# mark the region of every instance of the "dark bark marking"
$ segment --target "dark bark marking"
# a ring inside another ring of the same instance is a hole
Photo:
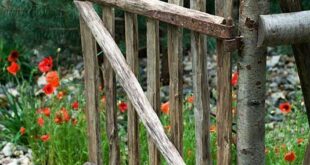
[[[251,65],[246,65],[246,68],[249,70],[251,70]]]
[[[257,80],[256,85],[261,85],[261,83],[262,82],[258,81]]]
[[[253,20],[247,17],[245,21],[245,26],[249,28],[250,30],[257,29],[258,29],[258,24]]]
[[[248,103],[248,105],[253,106],[259,106],[261,103],[261,101],[257,100],[249,100]]]

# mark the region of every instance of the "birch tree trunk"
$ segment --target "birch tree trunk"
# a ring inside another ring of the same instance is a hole
[[[259,15],[268,13],[269,7],[269,0],[241,0],[240,5],[240,9],[239,28],[244,44],[241,50],[240,58],[238,62],[239,72],[238,106],[238,119],[237,123],[238,127],[237,143],[238,159],[238,165],[265,165],[264,138],[265,133],[264,129],[265,105],[266,58],[266,48],[256,48],[257,38],[257,25]]]

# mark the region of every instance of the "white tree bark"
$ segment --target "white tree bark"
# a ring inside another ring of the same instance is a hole
[[[256,48],[257,38],[258,19],[259,15],[268,13],[269,5],[269,0],[242,0],[240,4],[240,20],[239,25],[240,32],[243,37],[243,42],[244,44],[241,50],[240,58],[238,63],[239,71],[238,107],[238,119],[237,123],[238,129],[237,147],[238,155],[238,165],[265,165],[264,138],[265,96],[266,63],[266,48]]]

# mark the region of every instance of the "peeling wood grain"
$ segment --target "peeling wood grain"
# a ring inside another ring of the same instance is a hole
[[[170,79],[169,88],[169,103],[170,115],[171,135],[171,139],[173,143],[176,147],[181,155],[183,155],[183,112],[182,114],[183,108],[183,68],[182,63],[183,57],[182,40],[183,30],[180,28],[173,25],[168,25],[168,54]],[[173,3],[182,6],[183,4],[183,0],[168,0],[169,3]]]
[[[119,165],[120,163],[120,150],[118,132],[117,124],[116,91],[116,85],[115,74],[106,56],[104,56],[104,62],[102,67],[104,71],[103,76],[104,74],[104,79],[106,100],[106,104],[105,108],[106,112],[106,120],[107,118],[106,125],[107,136],[109,143],[109,165]],[[103,16],[102,19],[105,25],[109,31],[112,37],[113,36],[115,35],[115,15],[114,10],[112,7],[104,6],[102,8],[103,12]]]
[[[125,12],[125,29],[126,51],[126,57],[127,63],[130,67],[131,68],[133,73],[137,76],[138,74],[138,28],[137,15],[131,13]],[[130,165],[139,165],[139,140],[138,125],[139,121],[138,120],[138,116],[134,109],[133,105],[129,101],[128,104],[128,130],[127,128],[128,136],[128,158],[129,156],[128,163]]]
[[[217,39],[217,77],[218,75],[217,84],[217,91],[218,95],[217,104],[217,116],[216,120],[217,136],[217,165],[230,165],[232,160],[231,150],[232,151],[231,145],[232,141],[232,89],[231,85],[232,65],[232,60],[231,53],[225,51],[225,41]],[[225,18],[232,18],[233,0],[216,0],[215,5],[216,11],[216,15],[222,16]],[[230,24],[233,22],[226,22]]]
[[[86,114],[88,134],[88,143],[89,161],[97,165],[102,165],[101,150],[101,145],[100,134],[99,121],[98,98],[98,93],[97,89],[99,84],[98,77],[99,77],[97,57],[96,56],[96,42],[91,33],[84,20],[80,16],[80,24],[81,38],[84,64],[85,68],[85,75],[84,79],[85,83],[86,105]]]
[[[160,113],[160,62],[159,41],[159,22],[155,20],[151,19],[147,19],[147,90],[148,98],[153,108],[159,117]],[[160,154],[152,140],[150,136],[148,138],[149,160],[149,164],[152,165],[159,165],[160,163]]]
[[[210,112],[209,91],[209,87],[207,77],[207,43],[206,45],[207,40],[205,35],[191,31],[191,51],[193,58],[192,64],[193,68],[193,80],[194,102],[195,128],[196,146],[196,165],[202,165],[211,164],[211,155],[210,134],[209,130],[210,126]],[[206,11],[206,0],[190,0],[191,8],[197,10],[204,12]]]
[[[99,4],[110,5],[118,7],[126,11],[149,17],[155,19],[171,24],[209,35],[214,37],[223,38],[233,38],[233,27],[224,25],[223,23],[225,19],[222,17],[216,16],[195,10],[188,9],[175,4],[171,4],[159,1],[149,0],[89,0]]]

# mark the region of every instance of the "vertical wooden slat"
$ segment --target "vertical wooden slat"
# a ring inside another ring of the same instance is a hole
[[[171,135],[171,139],[173,143],[178,150],[181,156],[183,153],[183,129],[182,110],[183,106],[182,100],[183,96],[182,92],[183,82],[182,74],[183,76],[182,58],[183,54],[182,53],[182,36],[183,30],[173,25],[168,25],[168,54],[169,66],[170,78],[169,97],[170,107]],[[183,0],[168,0],[169,3],[177,4],[178,5],[183,6]]]
[[[119,165],[120,163],[120,152],[119,141],[117,123],[117,118],[116,97],[116,85],[115,74],[106,56],[105,55],[103,59],[104,61],[103,65],[102,67],[104,71],[103,75],[104,75],[105,92],[106,98],[106,107],[105,105],[106,113],[106,120],[107,118],[106,125],[107,135],[109,143],[109,164],[112,165]],[[106,6],[102,6],[103,11],[103,15],[102,19],[105,25],[105,26],[109,31],[112,37],[113,36],[115,35],[115,19],[114,8]]]
[[[231,73],[232,75],[231,67],[232,63],[231,58],[231,53],[224,51],[223,40],[218,39],[217,42],[217,90],[218,94],[217,103],[217,116],[216,120],[217,128],[217,165],[231,165],[231,150],[232,128],[232,102]],[[216,15],[221,16],[225,18],[232,17],[232,8],[233,4],[232,0],[215,0],[215,11]]]
[[[195,126],[196,148],[196,165],[204,165],[211,164],[210,139],[209,129],[210,125],[210,114],[209,93],[209,89],[207,78],[207,56],[206,52],[207,48],[205,43],[206,41],[206,36],[196,32],[191,32],[191,52],[193,56],[193,62],[192,60],[193,70],[193,82],[194,98],[194,102]],[[191,0],[191,8],[194,9],[205,12],[206,10],[206,0]]]
[[[97,66],[98,64],[96,54],[96,43],[89,29],[82,18],[80,16],[80,23],[81,39],[83,55],[84,59],[85,75],[84,80],[85,78],[85,83],[86,105],[86,115],[88,131],[88,141],[89,157],[89,161],[98,165],[102,165],[101,150],[100,133],[99,122],[98,99],[98,92],[97,90],[99,82],[98,81],[98,70]]]
[[[159,22],[155,20],[151,19],[147,19],[147,90],[148,98],[153,108],[157,114],[158,116],[160,113],[160,70],[159,63],[160,65],[159,55],[160,57],[159,50]],[[156,145],[152,142],[151,137],[148,138],[149,158],[149,164],[152,165],[159,165],[160,163],[160,154],[156,147]]]
[[[126,51],[126,59],[128,64],[132,70],[135,75],[137,76],[138,72],[138,32],[137,15],[135,14],[125,12],[125,29]],[[128,106],[128,147],[129,165],[139,165],[139,144],[138,123],[138,118],[137,114],[134,109],[132,104],[129,101]]]

